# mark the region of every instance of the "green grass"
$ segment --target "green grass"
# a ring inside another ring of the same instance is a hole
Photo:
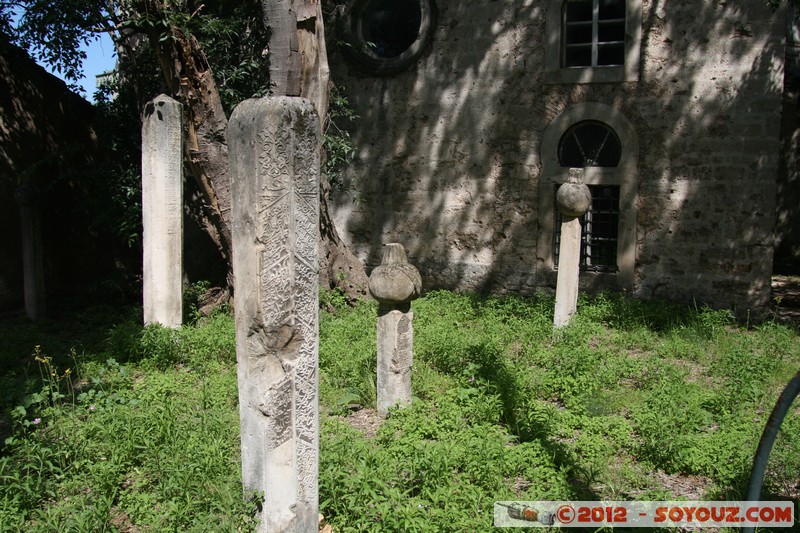
[[[795,328],[771,322],[748,328],[736,324],[728,312],[630,300],[613,294],[581,299],[571,326],[552,332],[553,300],[546,296],[488,298],[434,291],[413,304],[415,348],[412,406],[393,411],[380,425],[375,415],[375,304],[366,302],[350,310],[335,293],[324,293],[320,330],[320,386],[322,410],[320,484],[321,511],[337,531],[491,531],[493,502],[499,500],[742,499],[760,432],[779,393],[800,365],[800,338]],[[139,325],[137,310],[92,309],[67,320],[34,325],[17,318],[0,323],[2,374],[2,438],[6,441],[0,456],[0,531],[118,531],[133,528],[152,531],[246,531],[252,528],[253,505],[242,500],[239,454],[235,351],[232,317],[223,312],[175,330]],[[794,406],[783,426],[770,460],[764,495],[772,499],[796,499],[800,484],[800,408]],[[365,431],[364,420],[378,430]]]
[[[239,454],[237,397],[232,318],[221,314],[177,331],[152,326],[145,329],[128,322],[108,328],[107,346],[113,351],[75,358],[77,365],[66,368],[37,348],[34,363],[42,369],[43,388],[30,390],[10,413],[14,425],[0,460],[0,531],[114,531],[130,526],[157,531],[199,530],[235,531],[249,523],[250,509],[242,499]]]

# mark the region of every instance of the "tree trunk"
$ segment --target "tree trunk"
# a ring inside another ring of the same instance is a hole
[[[186,138],[185,153],[188,169],[204,198],[206,231],[211,236],[228,268],[228,286],[232,288],[231,253],[231,193],[228,175],[228,150],[226,142],[227,121],[212,71],[200,45],[195,38],[170,25],[167,37],[154,26],[150,26],[147,36],[157,55],[169,94],[183,103],[186,121]],[[306,97],[315,104],[324,130],[327,115],[330,84],[323,21],[319,0],[261,0],[265,24],[271,32],[269,47],[271,94]],[[326,176],[322,173],[320,221],[320,282],[323,287],[340,288],[352,302],[366,295],[368,279],[363,266],[338,235],[329,212],[329,187]],[[140,13],[157,12],[168,8],[161,0],[143,0],[135,8]]]
[[[269,53],[271,90],[274,95],[302,96],[314,102],[324,131],[328,113],[328,100],[331,88],[320,0],[262,0],[265,24],[270,32]],[[366,294],[368,280],[363,266],[340,237],[331,218],[329,208],[329,185],[326,176],[323,172],[320,193],[320,286],[331,288],[339,287],[352,303]]]
[[[156,51],[167,86],[172,94],[184,104],[186,130],[185,157],[189,170],[205,200],[206,229],[216,245],[230,272],[231,246],[231,194],[228,173],[228,151],[226,141],[227,118],[224,112],[213,75],[201,47],[194,37],[185,35],[173,27],[171,39],[159,39],[158,35],[150,35],[151,45]]]

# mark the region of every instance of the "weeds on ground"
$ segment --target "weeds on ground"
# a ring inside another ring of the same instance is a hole
[[[42,388],[28,393],[21,404],[12,409],[13,434],[6,438],[0,462],[0,531],[90,531],[123,530],[133,527],[149,530],[199,530],[238,531],[252,527],[253,508],[242,499],[239,458],[238,417],[232,317],[220,314],[189,328],[169,330],[155,326],[141,328],[129,323],[111,329],[108,346],[120,356],[120,363],[108,352],[103,363],[97,354],[85,361],[73,352],[73,365],[62,369],[37,346],[33,357],[42,374]]]
[[[729,312],[633,300],[615,294],[580,299],[578,315],[568,328],[552,332],[552,298],[487,298],[434,291],[413,304],[415,344],[413,407],[392,413],[373,440],[348,429],[340,422],[323,434],[323,513],[342,530],[363,530],[392,520],[390,530],[418,529],[422,515],[427,527],[445,531],[490,529],[492,502],[505,499],[742,499],[758,438],[777,396],[800,364],[800,344],[796,329],[772,322],[748,329],[737,325]],[[347,314],[327,317],[322,332],[326,364],[321,371],[329,399],[366,386],[365,368],[375,361],[374,310],[368,304]],[[764,491],[783,498],[795,498],[800,487],[800,449],[796,446],[800,415],[797,408],[782,430]],[[459,513],[445,512],[431,485],[443,484],[473,503],[458,500]],[[369,407],[371,398],[353,394]],[[467,460],[462,451],[464,442],[470,443]],[[358,456],[357,468],[346,466]],[[380,501],[393,511],[390,517]]]
[[[392,411],[373,436],[350,424],[352,410],[375,406],[375,304],[367,302],[351,309],[332,291],[324,294],[320,325],[320,383],[322,410],[320,482],[321,511],[337,531],[490,530],[495,500],[583,499],[740,499],[760,433],[778,394],[800,364],[800,342],[796,329],[772,322],[744,329],[727,312],[631,300],[615,294],[581,298],[573,324],[553,333],[553,298],[488,298],[436,291],[413,303],[415,348],[412,406]],[[48,335],[27,347],[27,354],[6,353],[3,360],[21,362],[3,376],[4,446],[0,459],[0,530],[190,530],[241,531],[252,529],[253,507],[241,497],[233,318],[223,311],[175,331],[125,320],[102,327],[103,342],[97,342],[98,318],[91,320],[91,343],[51,343]],[[764,492],[774,499],[796,498],[800,485],[800,412],[796,407],[785,421],[771,458]],[[0,329],[12,347],[34,339],[30,331]]]

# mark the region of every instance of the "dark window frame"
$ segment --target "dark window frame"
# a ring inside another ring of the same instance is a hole
[[[624,28],[618,22],[610,25],[615,28],[612,36],[598,35],[600,41],[616,41],[613,45],[616,49],[614,61],[600,59],[597,63],[619,63],[620,47],[624,56],[620,65],[580,66],[566,67],[564,61],[564,45],[567,31],[564,25],[566,4],[571,0],[548,0],[546,16],[546,48],[545,53],[544,84],[584,84],[629,82],[638,81],[640,76],[640,60],[642,33],[642,22],[643,0],[623,0],[625,17]],[[613,12],[609,18],[619,18],[618,12]],[[598,20],[604,20],[601,13]],[[603,57],[602,46],[599,55]]]
[[[581,237],[579,270],[589,272],[617,273],[620,269],[617,262],[618,252],[620,211],[619,207],[620,185],[593,184],[588,186],[592,195],[592,203],[588,212],[579,219],[582,228]],[[561,225],[564,216],[556,208],[553,241],[553,263],[556,270],[558,269]],[[558,188],[557,184],[554,189],[554,195]],[[613,228],[613,232],[608,232],[609,228]],[[611,220],[601,220],[606,218]]]
[[[588,184],[592,199],[589,211],[579,219],[582,228],[579,267],[581,271],[616,273],[619,269],[617,261],[620,236],[620,184]],[[613,128],[604,122],[590,119],[576,122],[564,131],[558,143],[558,162],[561,167],[570,168],[602,167],[615,168],[619,166],[623,148],[618,134]],[[554,200],[555,212],[553,231],[553,265],[557,271],[561,226],[563,217]],[[555,195],[560,185],[555,185],[554,191]]]
[[[567,0],[563,5],[561,66],[564,68],[611,67],[625,66],[625,30],[627,17],[625,0]],[[612,11],[622,9],[622,17]],[[608,39],[610,32],[616,38]],[[585,7],[589,7],[589,19]],[[581,5],[584,9],[573,9]],[[605,1],[614,3],[604,5]]]

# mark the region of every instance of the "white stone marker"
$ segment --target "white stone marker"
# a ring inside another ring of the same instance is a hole
[[[411,377],[411,369],[413,361],[413,313],[409,303],[420,296],[422,287],[420,274],[416,268],[408,263],[406,252],[401,243],[389,243],[384,247],[381,265],[375,268],[369,277],[369,288],[372,295],[379,303],[377,331],[377,411],[382,416],[386,416],[390,407],[409,404],[412,398]]]
[[[20,187],[16,192],[15,196],[20,208],[20,216],[22,239],[24,298],[26,313],[31,320],[39,320],[46,315],[46,307],[44,269],[44,254],[41,230],[41,220],[39,206],[37,205],[39,193],[35,185],[27,184]]]
[[[561,185],[557,192],[557,200],[558,206],[563,216],[561,227],[554,321],[554,327],[558,328],[567,325],[576,311],[579,283],[579,270],[581,239],[581,229],[579,217],[586,213],[591,205],[591,194],[589,188],[582,183],[583,169],[570,169],[569,181]]]
[[[179,327],[182,323],[182,265],[183,243],[183,142],[182,107],[180,103],[162,94],[145,106],[142,131],[142,203],[143,225],[143,306],[145,324],[159,323],[167,327]]]
[[[234,290],[243,481],[245,490],[265,493],[259,531],[317,532],[318,526],[318,454],[319,432],[318,395],[318,316],[319,162],[320,125],[313,103],[303,98],[278,97],[246,100],[237,106],[230,119],[228,131],[232,201]]]

